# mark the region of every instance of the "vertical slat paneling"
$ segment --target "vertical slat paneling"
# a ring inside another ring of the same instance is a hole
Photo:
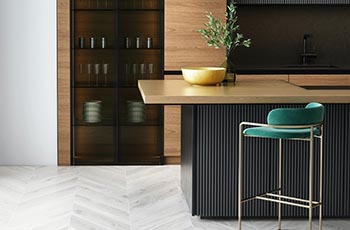
[[[181,152],[182,150],[181,159],[181,186],[183,190],[185,198],[189,206],[192,210],[192,214],[196,214],[196,208],[194,204],[202,202],[198,200],[194,200],[196,196],[195,195],[197,190],[196,189],[198,186],[197,181],[204,179],[201,177],[196,180],[197,178],[193,176],[193,170],[192,172],[193,165],[196,165],[196,156],[193,155],[194,146],[193,146],[195,134],[193,119],[194,115],[194,111],[192,106],[186,106],[182,106],[181,113],[181,124],[187,128],[182,130],[181,135],[182,142],[181,143]],[[201,149],[198,150],[201,151]]]
[[[272,109],[278,107],[301,107],[305,105],[274,105],[270,104],[260,105],[196,105],[195,127],[197,135],[195,146],[196,166],[195,173],[199,179],[196,183],[197,188],[196,199],[196,214],[205,217],[236,217],[238,173],[238,138],[239,122],[244,121],[249,121],[265,123],[268,112]],[[350,198],[350,166],[349,148],[350,138],[350,105],[342,104],[326,104],[324,144],[324,217],[350,217],[350,212],[348,202]],[[244,151],[243,186],[244,197],[248,197],[265,191],[277,188],[278,162],[278,140],[255,138],[245,138],[243,147]],[[287,195],[308,198],[308,174],[309,146],[308,142],[284,140],[283,145],[283,193]],[[269,217],[277,215],[276,204],[260,201],[254,201],[244,205],[243,215],[251,217]],[[318,199],[319,141],[316,140],[315,145],[314,172],[315,176],[314,185],[314,198]],[[283,205],[283,216],[303,217],[308,215],[307,210]],[[319,213],[316,208],[314,214]]]

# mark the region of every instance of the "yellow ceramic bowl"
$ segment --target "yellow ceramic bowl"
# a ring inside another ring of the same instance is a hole
[[[193,85],[215,85],[223,81],[225,77],[226,69],[227,68],[219,67],[184,67],[186,68],[182,68],[182,73],[185,81]]]

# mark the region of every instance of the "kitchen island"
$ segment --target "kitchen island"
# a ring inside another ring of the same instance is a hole
[[[152,80],[139,81],[139,88],[145,104],[182,104],[181,162],[181,187],[193,215],[198,215],[204,218],[236,217],[237,211],[238,127],[241,121],[249,121],[265,123],[268,112],[272,109],[278,107],[303,107],[307,102],[316,101],[324,104],[326,108],[325,119],[324,150],[324,217],[350,217],[350,208],[348,203],[350,199],[350,124],[350,90],[307,90],[283,81],[262,81],[248,82],[240,81],[234,85],[208,86],[192,86],[181,80],[162,81]],[[246,183],[243,190],[245,198],[261,192],[271,190],[277,187],[277,160],[278,144],[276,140],[266,139],[248,139],[244,144],[246,166],[243,171]],[[297,141],[291,142],[285,140],[284,149],[283,193],[293,196],[306,197],[308,193],[308,163],[308,147],[305,143]],[[243,216],[256,217],[272,217],[277,215],[275,205],[261,201],[255,201],[246,205],[243,211]],[[294,207],[284,206],[282,211],[284,216],[302,217],[307,215],[307,210]],[[315,175],[318,176],[318,158],[315,154]],[[314,196],[318,196],[315,190]]]

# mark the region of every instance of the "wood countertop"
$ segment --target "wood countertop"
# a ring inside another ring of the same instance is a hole
[[[314,101],[322,103],[350,103],[350,90],[308,90],[284,81],[239,81],[235,84],[231,84],[216,86],[193,86],[182,80],[138,80],[138,86],[145,104],[232,104],[246,104],[293,103],[306,103]]]

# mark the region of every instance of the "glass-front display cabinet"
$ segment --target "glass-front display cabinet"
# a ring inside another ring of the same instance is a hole
[[[163,79],[164,59],[164,0],[72,0],[71,5],[71,56],[72,68],[71,73],[72,99],[72,161],[74,165],[145,164],[163,164],[163,129],[164,124],[163,107],[158,105],[144,105],[137,86],[137,80],[158,79]]]

